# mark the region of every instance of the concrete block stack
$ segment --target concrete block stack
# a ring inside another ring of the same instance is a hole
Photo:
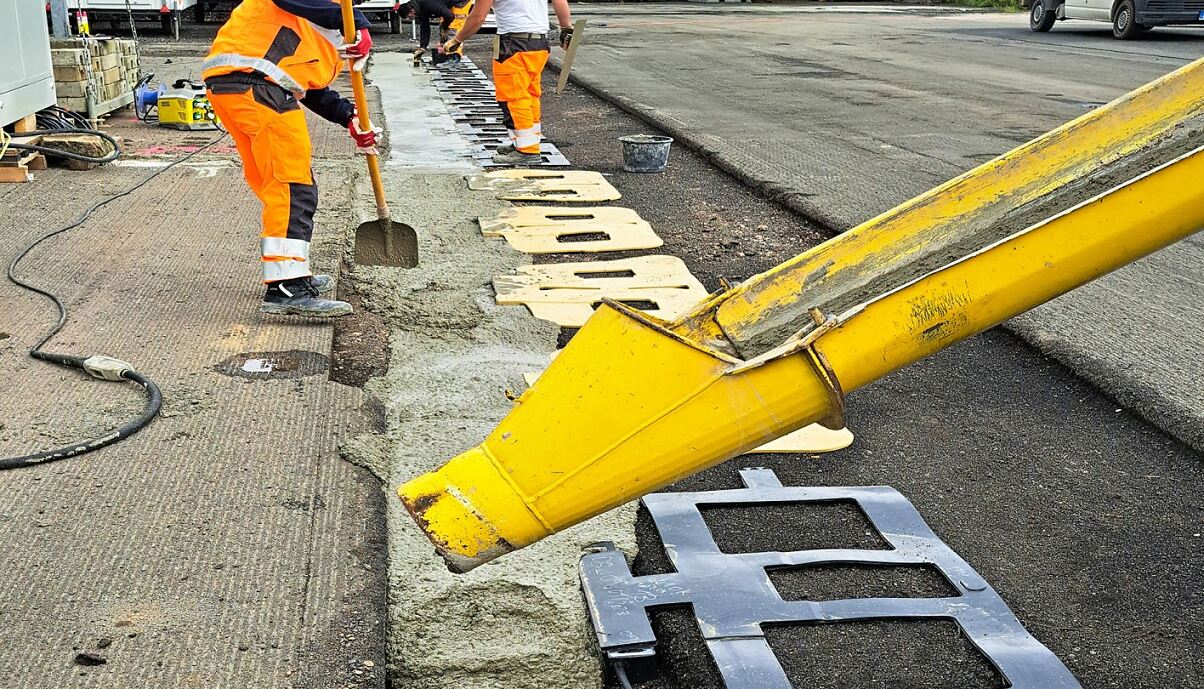
[[[131,94],[140,76],[135,43],[131,40],[113,39],[78,38],[52,40],[52,58],[58,105],[82,113],[88,113],[91,102],[93,114],[100,115],[127,104],[130,100],[124,97]]]

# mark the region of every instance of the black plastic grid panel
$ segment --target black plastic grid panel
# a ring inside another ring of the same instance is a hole
[[[604,543],[591,549],[580,560],[580,578],[599,648],[608,659],[634,668],[654,657],[656,640],[648,616],[648,607],[690,604],[707,645],[728,689],[790,689],[791,684],[761,631],[764,623],[823,623],[888,619],[943,619],[956,621],[965,635],[998,670],[1012,689],[1081,689],[1076,679],[1055,655],[1028,633],[993,588],[966,562],[936,536],[908,500],[891,487],[784,487],[770,469],[743,469],[740,473],[745,489],[692,493],[656,493],[644,498],[676,573],[633,577],[623,553]],[[853,500],[892,549],[886,550],[840,549],[730,554],[720,552],[698,506],[744,506],[768,503],[818,503]],[[959,596],[938,598],[876,598],[822,601],[784,601],[768,578],[767,569],[829,564],[928,565],[934,567],[959,591]]]
[[[483,167],[496,167],[491,158],[498,147],[509,142],[509,135],[503,123],[501,110],[496,101],[492,82],[469,58],[464,57],[457,63],[446,62],[436,66],[429,62],[425,62],[432,76],[434,84],[448,107],[460,133],[472,144],[474,160]],[[572,165],[553,143],[545,141],[541,143],[542,167],[566,167]]]

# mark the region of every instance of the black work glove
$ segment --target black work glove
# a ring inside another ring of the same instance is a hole
[[[571,42],[573,35],[573,26],[565,27],[560,29],[559,40],[560,45],[563,49],[567,50]]]

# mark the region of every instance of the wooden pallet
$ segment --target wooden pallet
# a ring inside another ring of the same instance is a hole
[[[47,159],[42,153],[11,149],[0,159],[0,183],[28,182],[33,180],[33,172],[47,169]],[[13,136],[12,143],[38,144],[43,137],[27,137]],[[32,127],[14,127],[20,131],[30,131]]]

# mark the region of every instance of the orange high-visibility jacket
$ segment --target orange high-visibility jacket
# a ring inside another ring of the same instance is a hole
[[[279,85],[298,94],[327,87],[340,73],[344,63],[337,50],[344,42],[340,28],[338,0],[244,0],[232,12],[228,21],[219,31],[203,66],[202,80],[234,72],[258,72]],[[363,14],[356,11],[356,28],[367,28],[368,23]]]

